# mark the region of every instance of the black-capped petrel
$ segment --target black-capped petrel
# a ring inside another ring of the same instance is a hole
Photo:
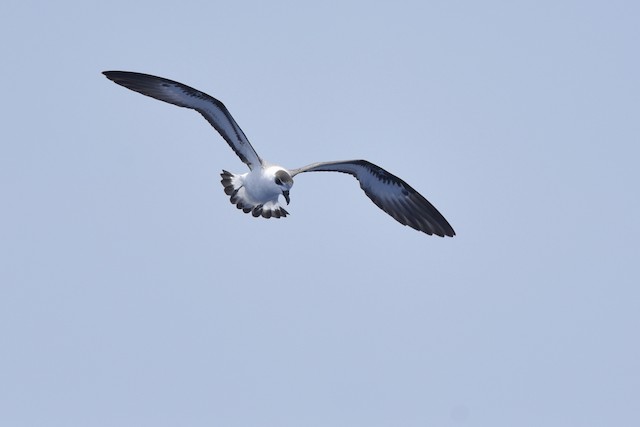
[[[455,232],[449,223],[429,201],[404,181],[380,167],[366,160],[355,160],[320,162],[294,169],[289,169],[267,162],[258,155],[243,132],[222,102],[205,93],[175,81],[155,76],[133,72],[117,71],[105,71],[104,75],[115,83],[142,94],[171,104],[196,110],[214,127],[249,169],[248,173],[236,174],[223,170],[221,175],[225,193],[230,197],[230,201],[245,213],[251,213],[254,217],[275,218],[285,217],[289,214],[280,204],[278,196],[282,195],[288,205],[290,201],[290,191],[293,185],[293,177],[304,172],[327,171],[346,173],[354,176],[367,196],[380,208],[400,223],[430,235],[447,236],[454,236]]]

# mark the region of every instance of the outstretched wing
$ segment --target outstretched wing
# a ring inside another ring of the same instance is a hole
[[[261,165],[262,161],[243,132],[222,102],[202,92],[178,82],[159,77],[140,73],[121,71],[106,71],[102,72],[107,78],[124,87],[150,97],[182,107],[190,108],[199,112],[213,126],[245,164],[251,169]]]
[[[347,173],[355,177],[359,182],[366,195],[380,208],[402,224],[406,225],[430,235],[434,234],[442,237],[447,236],[453,237],[456,233],[448,222],[432,204],[403,180],[376,165],[365,160],[351,160],[347,161],[322,162],[311,164],[291,171],[292,176],[305,172],[322,171],[330,171]]]

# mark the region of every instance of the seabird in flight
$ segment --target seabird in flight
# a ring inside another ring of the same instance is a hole
[[[327,171],[346,173],[353,176],[358,180],[363,191],[376,205],[400,223],[430,235],[434,234],[442,237],[455,235],[453,228],[433,205],[403,180],[367,160],[355,160],[320,162],[294,169],[289,169],[267,162],[258,155],[243,132],[222,102],[205,93],[178,82],[159,77],[141,73],[120,71],[105,71],[104,75],[115,83],[142,94],[171,104],[196,110],[213,126],[251,171],[243,174],[236,174],[223,170],[221,175],[225,193],[230,197],[230,201],[245,213],[251,213],[254,217],[275,218],[285,217],[289,214],[280,204],[278,196],[282,195],[288,205],[290,201],[290,190],[293,185],[293,177],[304,172]]]

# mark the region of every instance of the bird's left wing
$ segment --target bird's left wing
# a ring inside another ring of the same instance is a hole
[[[178,82],[160,77],[135,72],[117,71],[106,71],[102,72],[107,78],[124,87],[150,97],[182,107],[190,108],[199,112],[218,132],[240,158],[251,170],[262,165],[262,161],[241,129],[222,102],[207,94]]]
[[[359,182],[361,187],[367,196],[380,208],[402,224],[406,225],[430,235],[434,234],[442,237],[447,236],[454,236],[455,232],[449,223],[431,203],[419,193],[401,179],[378,166],[365,160],[351,160],[347,161],[339,161],[314,163],[291,171],[292,176],[305,172],[322,171],[330,171],[346,173],[355,177]]]

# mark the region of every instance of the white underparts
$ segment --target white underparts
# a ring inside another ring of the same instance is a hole
[[[233,174],[225,170],[221,174],[221,184],[223,185],[225,193],[230,197],[230,202],[235,205],[239,209],[246,213],[251,213],[254,217],[275,218],[286,217],[289,213],[279,205],[277,194],[265,200],[258,200],[250,195],[247,191],[244,180],[246,175],[239,175]]]

